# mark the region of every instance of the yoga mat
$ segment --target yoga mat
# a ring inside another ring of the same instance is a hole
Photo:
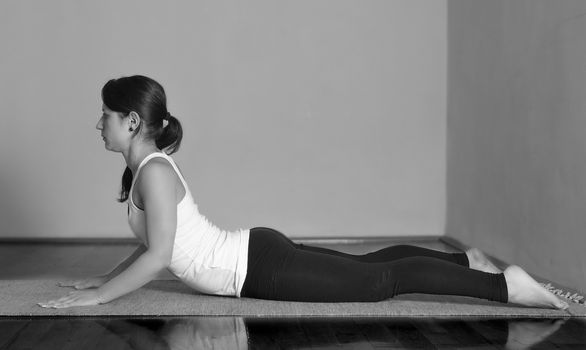
[[[366,316],[415,317],[557,317],[586,316],[586,307],[580,304],[570,303],[570,309],[566,311],[550,309],[531,308],[467,297],[418,294],[405,294],[381,302],[317,303],[274,301],[256,299],[213,296],[198,294],[178,280],[154,280],[140,289],[104,305],[88,307],[76,307],[64,309],[48,309],[37,306],[37,302],[45,302],[63,296],[73,289],[58,287],[57,280],[1,280],[0,285],[0,316],[232,316],[287,317],[291,316],[362,317]]]

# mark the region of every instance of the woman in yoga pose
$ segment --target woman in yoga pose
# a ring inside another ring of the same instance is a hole
[[[109,80],[102,89],[103,113],[97,124],[108,150],[122,153],[127,165],[123,175],[119,202],[128,203],[128,219],[132,230],[141,243],[134,253],[106,275],[60,284],[77,289],[62,298],[38,304],[43,307],[60,308],[103,304],[135,290],[152,280],[165,268],[195,290],[208,294],[278,300],[320,302],[380,301],[404,293],[419,293],[461,295],[537,307],[566,309],[569,305],[545,289],[518,266],[511,266],[501,272],[477,248],[461,253],[448,253],[407,245],[392,246],[363,255],[353,255],[327,249],[297,244],[272,228],[259,227],[228,232],[219,229],[200,214],[183,175],[170,155],[178,150],[182,137],[180,122],[167,111],[165,90],[155,81],[142,75]]]

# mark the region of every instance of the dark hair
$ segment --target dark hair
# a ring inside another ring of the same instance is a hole
[[[156,146],[167,154],[171,154],[178,151],[182,138],[182,128],[180,122],[168,112],[165,92],[162,86],[154,80],[145,76],[135,75],[110,80],[103,86],[101,93],[103,102],[110,110],[127,115],[134,110],[140,117],[142,121],[134,132],[135,136],[142,128],[144,137],[148,140],[155,140]],[[131,171],[127,166],[123,174],[119,202],[125,202],[128,198],[129,193],[133,178]],[[168,125],[163,127],[164,118],[168,120]]]

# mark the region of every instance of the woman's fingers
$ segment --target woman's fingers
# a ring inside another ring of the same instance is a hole
[[[62,308],[66,307],[75,306],[72,304],[76,301],[74,300],[64,300],[62,301],[57,301],[49,302],[45,304],[40,303],[37,305],[47,308]]]
[[[95,291],[72,291],[67,295],[61,298],[44,303],[38,303],[37,305],[47,308],[63,308],[75,306],[80,306],[99,305],[99,300]]]
[[[70,287],[74,286],[77,281],[65,281],[63,282],[58,282],[57,285],[61,287]]]
[[[57,286],[64,287],[72,287],[79,290],[80,289],[85,289],[89,288],[93,286],[92,284],[85,280],[74,280],[72,281],[59,282]]]
[[[60,282],[59,281],[58,286],[65,287],[70,287],[79,288],[79,287],[87,284],[88,283],[83,280],[72,280],[70,281]]]
[[[92,305],[85,301],[77,298],[67,300],[57,303],[52,306],[54,308],[64,308],[77,306],[81,306]]]
[[[75,291],[71,291],[67,296],[62,297],[58,299],[52,300],[46,303],[39,303],[40,306],[45,307],[51,308],[66,305],[77,299],[77,296]]]

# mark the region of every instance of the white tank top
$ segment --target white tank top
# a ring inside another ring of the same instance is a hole
[[[219,229],[200,214],[186,182],[174,161],[170,156],[162,152],[156,152],[150,154],[141,162],[133,179],[128,199],[128,218],[130,226],[136,237],[148,247],[144,211],[136,206],[132,198],[134,185],[142,167],[153,157],[161,157],[167,159],[176,171],[185,189],[185,196],[177,205],[177,225],[169,271],[189,286],[198,291],[206,294],[240,296],[247,270],[248,254],[249,229],[242,229],[232,232],[227,232]]]

